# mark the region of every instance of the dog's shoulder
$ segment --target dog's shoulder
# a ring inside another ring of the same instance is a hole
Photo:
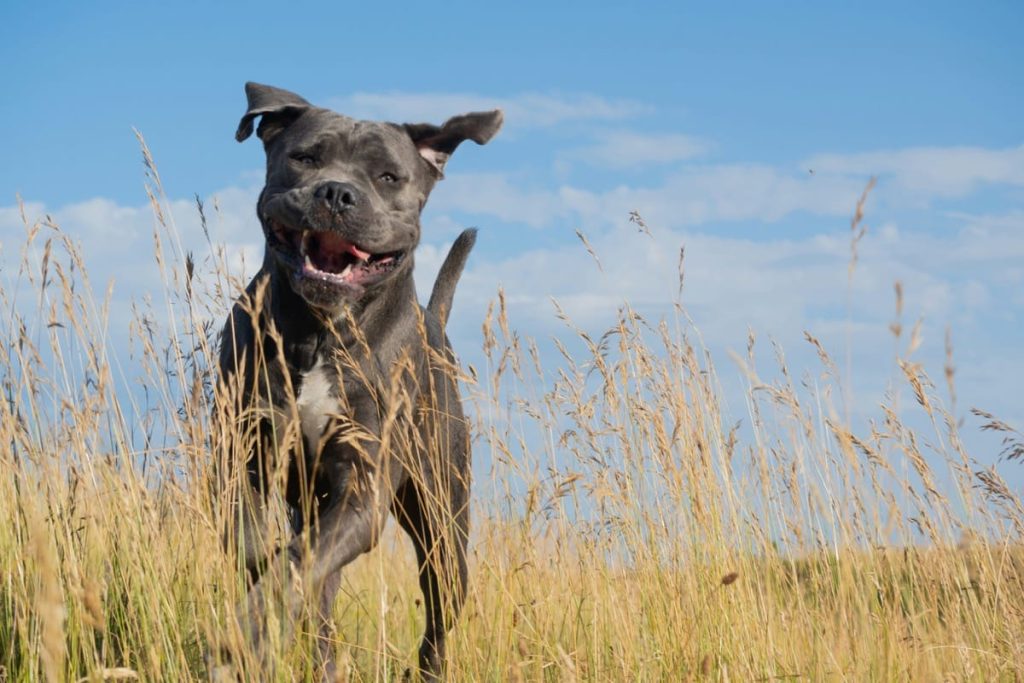
[[[220,336],[219,362],[222,375],[236,371],[247,350],[251,348],[255,340],[255,325],[252,317],[261,306],[266,286],[266,279],[261,271],[250,282],[246,289],[234,303],[228,316]]]

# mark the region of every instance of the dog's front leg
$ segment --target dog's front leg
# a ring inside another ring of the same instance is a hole
[[[322,513],[315,534],[296,537],[287,548],[287,562],[275,562],[276,571],[268,570],[250,590],[247,602],[250,641],[265,672],[269,672],[272,663],[268,658],[267,645],[268,627],[267,598],[279,591],[281,611],[280,634],[282,639],[288,639],[305,605],[318,611],[316,618],[320,623],[320,666],[329,671],[333,665],[333,643],[330,639],[331,611],[338,588],[341,569],[362,554],[375,546],[389,513],[391,492],[379,492],[337,502]]]
[[[245,617],[251,642],[265,673],[273,664],[269,657],[267,600],[271,597],[280,608],[279,634],[282,639],[288,639],[305,606],[317,610],[316,618],[320,623],[320,667],[327,673],[333,668],[333,647],[330,612],[338,589],[341,568],[375,546],[386,523],[402,470],[375,446],[354,455],[350,447],[327,448],[321,457],[322,465],[336,487],[319,505],[316,517],[307,527],[307,532],[293,538],[277,561],[251,589],[247,601],[248,613]]]

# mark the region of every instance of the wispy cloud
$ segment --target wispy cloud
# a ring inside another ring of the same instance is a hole
[[[708,141],[696,137],[673,133],[659,134],[650,134],[627,130],[614,130],[612,131],[600,131],[595,134],[597,141],[591,145],[566,151],[564,157],[571,160],[576,159],[600,166],[616,169],[656,164],[664,164],[690,160],[701,156],[708,152],[712,146]]]
[[[459,291],[451,334],[472,346],[486,304],[503,285],[516,321],[534,337],[557,333],[549,299],[554,296],[577,322],[589,328],[606,326],[624,300],[655,319],[671,312],[679,247],[686,245],[686,287],[683,298],[710,346],[719,349],[741,346],[748,326],[775,334],[787,345],[798,346],[805,328],[838,346],[846,343],[845,332],[853,329],[857,352],[871,365],[892,357],[892,340],[886,331],[892,312],[892,283],[904,282],[910,315],[923,315],[940,367],[942,326],[954,324],[961,352],[973,358],[1000,357],[1005,371],[991,375],[976,369],[962,393],[989,396],[1005,403],[1014,391],[1010,378],[1023,376],[1022,358],[1009,351],[1009,341],[1024,315],[1024,212],[948,215],[962,227],[937,234],[922,223],[880,224],[861,243],[850,322],[846,322],[845,300],[849,237],[844,223],[864,186],[860,173],[878,160],[883,176],[881,189],[911,179],[923,158],[945,167],[959,159],[966,164],[919,185],[921,196],[934,197],[999,184],[1018,184],[1018,150],[974,150],[966,156],[957,149],[920,151],[821,156],[813,174],[760,164],[686,164],[647,185],[623,185],[604,191],[574,183],[551,189],[527,174],[451,174],[435,191],[417,260],[417,282],[425,295],[454,233],[477,216],[492,216],[511,226],[559,227],[542,241],[485,229]],[[83,246],[94,285],[115,278],[115,310],[128,311],[127,300],[162,287],[151,260],[154,219],[149,206],[124,206],[103,198],[61,207],[27,204],[30,219],[49,213]],[[236,273],[251,275],[258,266],[263,244],[254,213],[256,188],[226,188],[206,202],[215,243],[222,244]],[[720,234],[709,223],[732,220],[767,227],[799,212],[839,218],[834,232],[794,233],[783,223],[746,239]],[[193,201],[177,199],[170,207],[186,250],[206,251]],[[17,207],[0,207],[0,239],[6,264],[16,257],[23,230]],[[574,227],[584,228],[604,267],[600,271],[571,235]],[[638,234],[625,220],[631,210],[639,210],[652,227],[652,236]],[[973,167],[990,157],[1003,160],[988,171]]]
[[[127,314],[127,302],[134,297],[157,293],[163,286],[154,258],[154,234],[159,233],[165,253],[179,250],[193,253],[201,269],[212,254],[210,245],[206,243],[195,200],[172,200],[165,208],[164,216],[170,223],[170,232],[160,227],[150,204],[133,206],[123,205],[105,198],[93,199],[53,208],[39,202],[25,203],[25,219],[31,224],[48,217],[76,244],[89,269],[90,282],[100,291],[113,281],[115,301],[125,304],[116,308],[122,314]],[[228,187],[205,201],[205,210],[214,248],[223,251],[232,276],[241,277],[252,274],[262,259],[262,234],[254,209],[258,189]],[[18,207],[0,207],[0,242],[4,248],[0,254],[6,275],[11,276],[10,268],[20,257],[20,252],[11,250],[23,244],[26,228]],[[45,227],[36,238],[37,252],[51,233]]]
[[[695,226],[710,222],[744,220],[774,222],[796,212],[807,212],[819,215],[844,215],[855,202],[864,185],[859,179],[834,177],[816,177],[805,174],[791,174],[771,166],[754,164],[726,164],[707,166],[689,166],[671,174],[658,184],[649,186],[620,186],[604,193],[575,188],[562,190],[562,195],[571,208],[592,223],[605,221],[637,209],[653,224],[669,227]]]
[[[963,197],[983,184],[994,184],[1024,187],[1024,145],[1002,149],[993,149],[963,146],[953,147],[924,147],[850,154],[825,154],[809,158],[801,164],[820,173],[888,177],[901,190],[913,193],[916,199],[949,198]]]
[[[504,110],[506,125],[511,128],[536,128],[581,121],[615,121],[629,118],[651,111],[649,106],[633,100],[606,98],[590,94],[559,94],[525,93],[509,97],[490,97],[483,95],[459,93],[393,93],[358,93],[328,100],[326,106],[353,117],[408,122],[426,121],[439,123],[456,114],[500,108]]]
[[[893,284],[900,280],[905,291],[905,330],[921,317],[924,345],[914,358],[930,368],[942,368],[946,326],[952,326],[959,361],[972,367],[958,381],[961,398],[969,404],[983,399],[1016,419],[1020,411],[1012,399],[1024,370],[1024,358],[1014,350],[1024,312],[1024,215],[1016,213],[972,219],[960,233],[937,237],[924,230],[890,225],[869,232],[862,242],[847,310],[849,237],[845,228],[798,238],[746,239],[720,236],[692,229],[656,230],[649,237],[624,224],[587,236],[601,262],[601,270],[578,243],[485,259],[475,255],[459,289],[453,335],[463,347],[475,341],[476,325],[499,286],[505,289],[512,319],[534,337],[564,336],[565,331],[552,314],[554,298],[578,326],[596,335],[613,325],[616,312],[626,301],[650,321],[673,316],[679,248],[685,246],[683,303],[701,331],[702,340],[721,362],[726,349],[743,349],[748,329],[780,342],[795,369],[818,368],[813,350],[802,340],[805,329],[820,339],[837,358],[849,346],[857,372],[852,389],[863,407],[881,397],[893,375],[894,338],[888,328],[895,314]],[[977,231],[986,231],[987,241],[979,241]],[[998,358],[1000,363],[974,361]]]
[[[958,147],[898,150],[846,155],[818,155],[792,169],[757,163],[683,163],[657,174],[649,184],[623,184],[606,190],[568,182],[556,188],[538,186],[528,178],[489,174],[485,176],[454,175],[435,190],[435,203],[448,211],[462,211],[481,216],[493,216],[505,222],[518,221],[535,227],[559,225],[569,216],[591,229],[619,223],[630,211],[639,211],[652,224],[668,228],[691,227],[721,221],[777,222],[798,213],[820,216],[847,216],[871,175],[880,175],[879,185],[872,197],[896,205],[926,205],[933,200],[963,198],[983,187],[1024,187],[1024,146],[1002,150]],[[653,158],[656,136],[639,145],[632,159],[625,150],[621,156],[622,165]],[[617,141],[588,148],[595,158],[610,162],[620,145]],[[662,158],[698,151],[682,135],[676,150],[667,147]],[[571,150],[564,154],[576,154],[584,150]]]
[[[540,188],[524,180],[501,174],[453,174],[435,190],[432,210],[464,212],[479,216],[493,216],[505,222],[519,222],[536,227],[561,225],[568,216],[590,229],[618,224],[632,211],[639,211],[651,224],[669,228],[700,225],[708,222],[744,220],[774,222],[796,212],[833,216],[846,215],[863,189],[863,180],[850,176],[820,176],[787,172],[767,165],[746,164],[687,166],[668,175],[651,185],[623,185],[604,191],[568,184],[555,189]]]
[[[451,173],[434,190],[429,207],[431,213],[460,212],[478,216],[494,217],[504,222],[524,224],[533,227],[542,227],[558,221],[568,215],[571,208],[556,191],[530,185],[523,180],[501,173],[479,173],[467,174]]]

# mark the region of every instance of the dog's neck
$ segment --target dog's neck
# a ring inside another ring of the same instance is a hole
[[[402,269],[381,286],[369,289],[359,301],[353,302],[334,312],[314,308],[295,292],[290,283],[291,274],[273,266],[266,268],[272,281],[268,291],[269,311],[282,338],[286,360],[298,370],[308,370],[326,350],[340,345],[355,350],[363,339],[370,348],[380,347],[395,329],[405,329],[402,325],[396,325],[399,310],[413,311],[417,301],[413,275],[412,255],[410,253]]]

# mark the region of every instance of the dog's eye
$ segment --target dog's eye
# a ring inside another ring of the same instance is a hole
[[[385,172],[378,177],[378,181],[379,180],[386,183],[398,183],[398,178],[396,175],[389,172]]]
[[[294,161],[306,166],[316,166],[317,160],[314,154],[303,152],[292,154],[291,157]]]

